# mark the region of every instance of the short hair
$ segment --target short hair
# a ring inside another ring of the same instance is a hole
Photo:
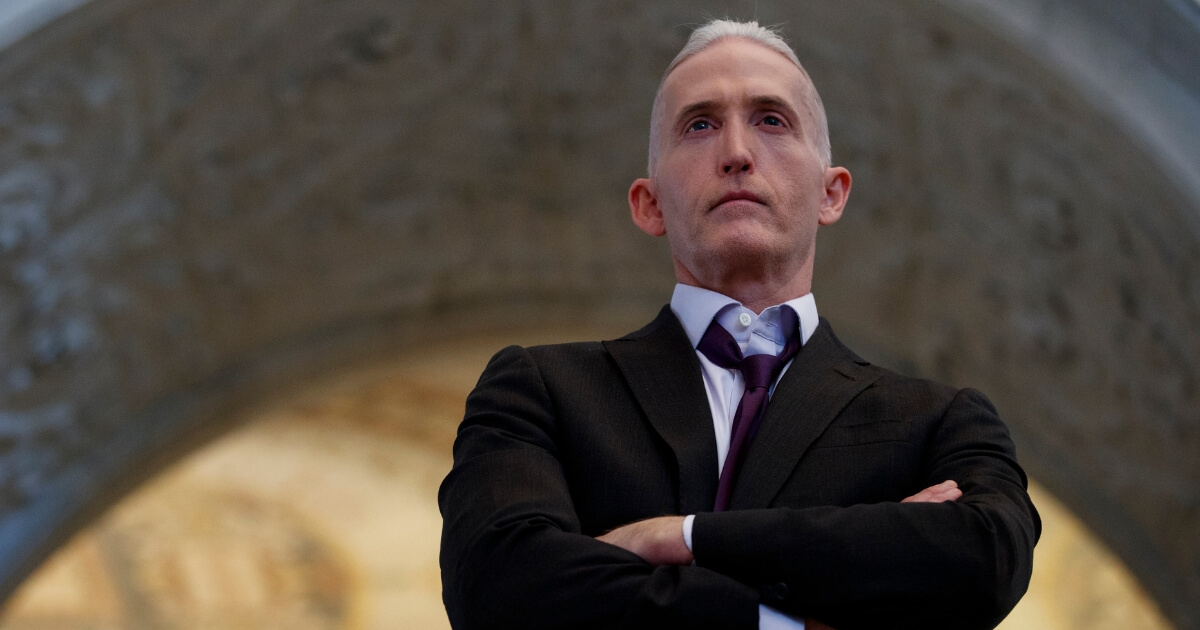
[[[761,26],[756,22],[739,22],[718,18],[694,30],[684,46],[665,70],[660,80],[652,108],[648,157],[648,170],[650,177],[654,175],[658,157],[658,138],[661,132],[661,120],[666,111],[662,93],[666,79],[681,63],[723,39],[733,37],[744,39],[760,44],[783,55],[799,69],[805,80],[803,91],[804,104],[815,121],[815,134],[813,138],[825,167],[831,165],[832,160],[827,118],[821,99],[811,79],[792,49],[775,29]]]

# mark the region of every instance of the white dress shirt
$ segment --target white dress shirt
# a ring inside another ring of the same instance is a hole
[[[697,347],[705,331],[714,319],[734,337],[744,356],[767,353],[778,356],[785,344],[788,333],[780,329],[780,309],[790,308],[796,313],[799,322],[801,344],[806,343],[818,326],[818,314],[812,293],[765,309],[758,315],[733,299],[713,291],[677,283],[669,306],[681,323],[693,347]],[[718,470],[722,469],[728,452],[734,414],[745,389],[745,381],[740,371],[726,369],[714,364],[702,353],[697,350],[713,420],[718,458]],[[760,630],[804,630],[804,623],[760,604]],[[684,518],[683,533],[686,545],[691,551],[694,514]],[[790,360],[780,372],[780,378],[790,365]],[[777,378],[769,390],[770,396],[778,382]]]

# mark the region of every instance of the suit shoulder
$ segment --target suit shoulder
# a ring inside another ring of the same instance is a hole
[[[944,410],[955,404],[966,403],[985,407],[994,413],[994,406],[984,394],[976,389],[968,387],[960,387],[931,379],[906,375],[887,368],[872,364],[863,367],[878,376],[869,390],[874,390],[876,394],[897,400],[908,401]]]
[[[655,319],[640,329],[612,341],[585,341],[531,346],[525,349],[536,361],[549,361],[553,362],[564,361],[586,361],[608,356],[607,344],[620,343],[640,340],[655,333],[665,326],[669,326],[673,323],[678,327],[678,323],[668,305],[663,307]]]
[[[536,360],[568,360],[572,358],[581,358],[604,353],[602,342],[596,341],[582,341],[580,342],[572,342],[552,344],[546,344],[530,346],[524,349]]]
[[[544,378],[553,379],[557,376],[579,373],[589,373],[607,368],[610,358],[602,343],[598,341],[586,341],[554,344],[536,345],[521,349],[532,361]]]
[[[927,378],[908,375],[876,364],[871,364],[864,367],[876,376],[876,384],[880,386],[901,388],[927,391],[931,393],[947,394],[951,397],[960,389],[946,383]]]

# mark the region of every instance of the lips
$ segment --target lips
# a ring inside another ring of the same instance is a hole
[[[765,205],[762,199],[755,194],[749,191],[730,191],[721,197],[712,207],[715,208],[727,202],[741,200],[746,200]]]

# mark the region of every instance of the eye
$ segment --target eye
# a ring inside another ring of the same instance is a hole
[[[771,126],[784,126],[784,120],[778,116],[769,114],[764,116],[761,122],[764,124]]]
[[[686,130],[687,132],[700,131],[711,129],[713,127],[709,121],[702,119],[693,122],[688,126]]]

